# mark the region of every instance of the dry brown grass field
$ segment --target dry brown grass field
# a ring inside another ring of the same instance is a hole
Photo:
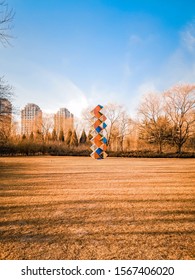
[[[195,159],[145,159],[109,158],[99,161],[84,157],[53,157],[28,157],[0,158],[0,259],[151,259],[195,259],[195,230],[194,226],[195,216]]]

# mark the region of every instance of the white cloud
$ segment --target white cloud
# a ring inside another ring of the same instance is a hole
[[[53,75],[52,73],[51,78],[51,82],[53,85],[53,89],[55,89],[56,101],[56,105],[57,103],[59,107],[67,107],[72,113],[78,117],[81,115],[82,110],[86,108],[88,105],[88,101],[86,95],[74,82],[67,78],[59,75]]]
[[[36,77],[33,79],[37,82],[33,84],[32,77],[25,81],[14,83],[16,89],[16,93],[17,97],[16,99],[19,106],[24,107],[28,103],[34,103],[38,105],[45,112],[54,113],[61,108],[65,107],[72,113],[76,116],[79,117],[83,109],[88,106],[88,101],[85,93],[72,81],[68,78],[58,74],[50,72],[44,69],[36,68]]]
[[[120,92],[115,91],[106,85],[95,84],[91,86],[89,97],[90,96],[88,100],[90,105],[93,106],[99,104],[103,106],[108,103],[121,103],[121,97]]]
[[[159,80],[160,87],[165,89],[178,83],[194,83],[195,71],[195,62],[194,58],[195,52],[195,21],[193,21],[186,25],[183,29],[180,34],[180,41],[177,47],[166,60],[163,67],[162,66],[161,76]]]
[[[195,62],[194,58],[195,50],[195,21],[191,22],[184,27],[180,33],[180,39],[176,48],[171,52],[169,56],[166,57],[163,64],[159,65],[158,73],[153,72],[148,78],[148,79],[139,86],[136,91],[139,96],[150,91],[163,91],[167,89],[175,84],[180,83],[194,83],[195,71]]]
[[[181,33],[181,40],[183,44],[183,46],[187,48],[188,51],[195,54],[195,20],[192,21],[192,22],[187,25]]]
[[[130,64],[127,60],[124,64],[123,70],[124,68],[124,74],[125,78],[129,78],[132,74],[133,72],[130,66]]]
[[[137,90],[138,94],[141,95],[145,94],[146,93],[153,92],[157,92],[157,89],[154,83],[154,81],[147,81],[145,82],[140,85],[139,86]]]
[[[130,109],[130,113],[132,117],[136,117],[137,113],[137,109],[139,105],[139,103],[143,96],[148,93],[158,92],[158,90],[155,84],[155,79],[153,80],[148,80],[141,83],[138,87],[134,89],[134,96],[128,98],[127,103],[129,105]]]
[[[189,83],[194,82],[195,72],[195,64],[194,60],[190,59],[187,59],[186,56],[185,51],[181,49],[183,48],[178,48],[170,57],[168,61],[166,63],[164,71],[164,77],[170,85],[172,85],[179,82],[187,82]]]
[[[89,105],[88,101],[85,95],[73,82],[66,80],[66,86],[68,86],[68,89],[70,93],[70,98],[67,103],[67,107],[70,111],[74,113],[75,116],[80,117],[83,110],[84,109]]]

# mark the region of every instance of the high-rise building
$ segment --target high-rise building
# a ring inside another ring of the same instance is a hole
[[[4,98],[0,98],[0,140],[3,141],[9,138],[9,137],[11,133],[12,115],[12,105],[10,101],[8,99]]]
[[[38,131],[42,132],[42,112],[40,108],[40,107],[35,104],[31,103],[28,103],[21,112],[21,134],[30,135],[32,131],[34,133],[36,133]]]
[[[54,127],[58,136],[59,136],[61,130],[62,131],[63,131],[65,137],[68,132],[69,129],[73,130],[74,122],[74,117],[72,113],[70,113],[68,109],[64,108],[60,108],[58,112],[54,115]]]

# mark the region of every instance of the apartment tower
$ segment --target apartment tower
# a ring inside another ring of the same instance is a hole
[[[63,130],[64,136],[66,136],[69,129],[73,130],[74,122],[74,118],[73,114],[70,113],[68,109],[64,108],[60,108],[58,112],[54,115],[54,127],[58,136],[59,136],[61,130],[62,132]]]
[[[31,103],[28,103],[21,112],[21,134],[30,135],[32,131],[34,133],[35,133],[39,130],[41,133],[42,129],[42,112],[39,106],[35,104]]]

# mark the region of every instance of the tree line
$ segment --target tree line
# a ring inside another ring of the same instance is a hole
[[[144,95],[139,104],[136,117],[131,118],[125,106],[117,104],[108,104],[104,106],[104,113],[107,118],[107,124],[106,133],[108,149],[108,153],[114,153],[118,155],[124,155],[131,151],[148,151],[159,154],[167,153],[171,152],[181,154],[184,152],[195,152],[195,85],[185,84],[179,84],[162,93],[148,93]],[[87,108],[83,113],[82,120],[78,120],[74,130],[69,130],[66,134],[62,129],[58,136],[54,127],[51,131],[51,120],[52,116],[47,116],[43,120],[42,129],[36,131],[36,133],[31,132],[31,135],[15,135],[11,134],[2,137],[3,131],[1,128],[0,139],[0,148],[1,154],[7,153],[9,145],[13,146],[11,151],[15,150],[22,154],[24,149],[21,147],[26,147],[25,154],[48,153],[53,150],[53,154],[59,154],[58,151],[62,154],[68,154],[68,151],[89,155],[91,143],[91,117],[90,112],[92,108]]]
[[[26,141],[33,143],[34,142],[41,143],[39,142],[50,143],[57,143],[66,145],[68,147],[77,147],[81,144],[85,144],[88,142],[88,138],[84,129],[83,128],[82,134],[78,137],[75,129],[73,130],[69,129],[66,137],[63,130],[60,130],[59,137],[57,134],[55,128],[54,128],[51,133],[49,132],[48,131],[45,135],[39,130],[37,130],[36,133],[31,132],[29,136],[24,134],[22,135],[21,140],[21,141],[25,142]]]
[[[191,142],[191,146],[194,150],[195,130],[195,85],[185,84],[182,85],[177,85],[166,91],[160,94],[156,94],[152,93],[146,95],[143,99],[139,107],[138,113],[140,117],[140,137],[149,143],[153,143],[157,145],[160,153],[165,145],[175,146],[178,153],[181,153],[183,148],[187,142]]]

